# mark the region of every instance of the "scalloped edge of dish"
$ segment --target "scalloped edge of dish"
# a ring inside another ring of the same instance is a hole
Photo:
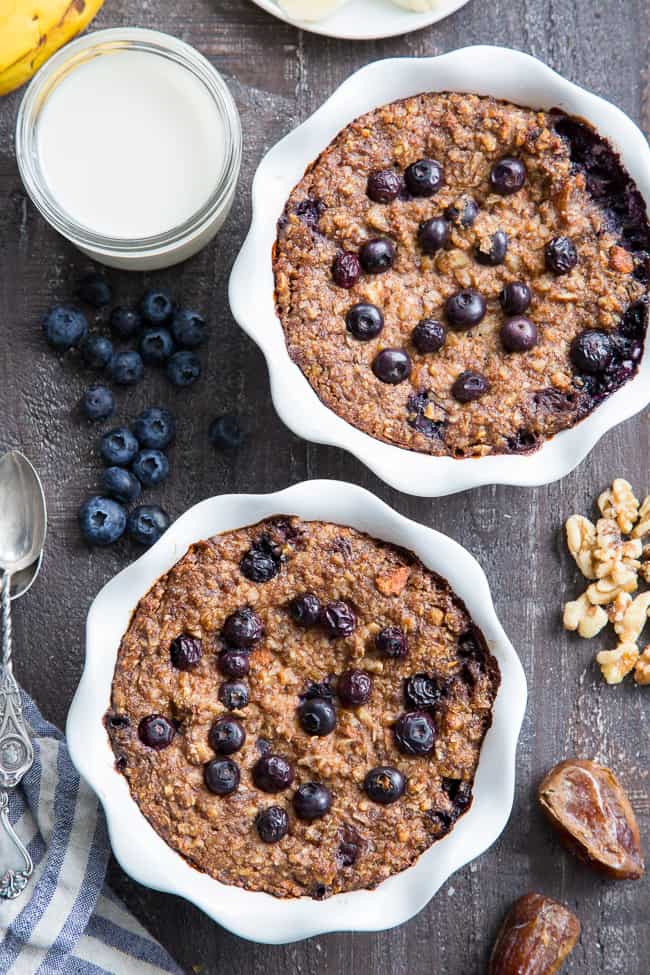
[[[94,600],[87,615],[85,668],[69,712],[66,729],[70,754],[75,766],[97,795],[105,811],[113,853],[124,870],[137,881],[149,887],[186,898],[227,929],[243,938],[264,943],[286,943],[333,931],[380,931],[403,923],[424,907],[451,874],[489,848],[501,833],[509,818],[514,794],[516,747],[526,705],[526,681],[521,664],[496,615],[485,575],[474,557],[452,539],[402,516],[366,490],[344,481],[307,481],[270,495],[221,495],[196,504],[181,516],[154,546],[107,583]],[[449,835],[426,850],[410,868],[386,880],[374,890],[346,892],[320,902],[306,898],[280,900],[267,894],[224,885],[193,868],[156,833],[130,795],[127,780],[114,769],[114,757],[102,719],[109,705],[113,673],[119,644],[137,603],[161,575],[170,569],[193,542],[280,513],[291,513],[307,519],[322,519],[349,525],[378,538],[413,550],[425,565],[446,578],[484,634],[501,669],[501,685],[495,701],[492,725],[485,736],[474,784],[474,802]]]
[[[251,226],[230,274],[229,299],[233,317],[257,344],[266,358],[275,410],[286,425],[303,439],[340,447],[354,455],[388,485],[405,493],[425,497],[438,497],[484,485],[538,486],[565,477],[585,458],[604,434],[646,407],[650,401],[650,343],[647,339],[637,374],[582,421],[545,442],[539,450],[528,455],[501,455],[461,459],[430,456],[378,441],[347,422],[324,405],[288,353],[275,306],[271,251],[276,238],[276,224],[290,193],[306,169],[345,125],[365,112],[391,101],[424,91],[454,90],[488,95],[543,109],[555,107],[588,120],[612,143],[650,208],[650,148],[639,128],[616,106],[568,81],[533,56],[505,48],[476,45],[432,58],[394,59],[373,62],[349,77],[312,116],[282,139],[263,158],[253,179]]]

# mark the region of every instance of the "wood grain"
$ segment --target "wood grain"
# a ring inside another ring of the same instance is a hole
[[[515,808],[507,830],[488,853],[453,876],[427,908],[402,928],[374,935],[332,935],[285,947],[254,946],[229,935],[185,902],[138,887],[113,866],[110,881],[185,968],[198,975],[308,973],[370,975],[467,975],[484,970],[489,948],[503,913],[517,896],[532,889],[566,901],[582,920],[583,935],[565,970],[573,975],[647,975],[650,955],[649,882],[621,884],[601,881],[561,851],[534,803],[534,786],[550,765],[573,753],[610,762],[630,790],[650,854],[647,735],[644,724],[648,695],[629,682],[618,688],[604,686],[592,660],[596,647],[564,633],[558,618],[561,598],[579,592],[580,579],[563,550],[560,528],[567,513],[589,511],[597,493],[616,475],[627,476],[641,493],[650,490],[647,413],[609,433],[579,469],[559,483],[534,490],[491,487],[439,501],[413,500],[387,488],[352,458],[339,451],[302,442],[286,431],[271,408],[264,360],[231,319],[226,298],[227,276],[249,222],[249,184],[264,151],[316,108],[349,73],[379,57],[435,54],[480,41],[514,46],[541,57],[562,74],[608,98],[650,129],[650,4],[645,0],[476,0],[439,25],[399,39],[354,44],[305,35],[268,16],[247,0],[107,0],[95,24],[99,27],[133,24],[166,30],[199,47],[225,75],[241,112],[244,131],[244,160],[238,197],[226,226],[212,246],[185,265],[157,275],[112,275],[120,300],[135,299],[147,283],[164,284],[209,315],[212,331],[203,380],[188,394],[177,395],[153,373],[141,387],[119,395],[119,419],[129,419],[142,407],[161,401],[178,411],[179,438],[171,453],[173,477],[157,497],[175,516],[202,497],[221,492],[274,490],[308,477],[336,477],[361,483],[407,515],[452,535],[478,557],[490,580],[497,610],[521,657],[529,680],[530,701],[519,750]],[[88,378],[74,364],[57,360],[44,347],[38,320],[49,303],[69,297],[71,283],[88,262],[44,224],[24,195],[14,160],[12,134],[19,93],[0,102],[0,448],[19,444],[43,474],[51,517],[45,569],[31,594],[16,607],[16,673],[49,718],[62,725],[82,666],[84,617],[95,592],[135,554],[126,543],[106,552],[88,552],[78,538],[75,513],[82,498],[98,484],[93,432],[75,418],[73,407]],[[205,435],[211,418],[224,410],[242,412],[253,431],[252,444],[231,458],[211,451]]]

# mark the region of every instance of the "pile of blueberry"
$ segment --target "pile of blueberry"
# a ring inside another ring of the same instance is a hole
[[[56,305],[48,311],[43,320],[43,329],[49,345],[59,353],[78,348],[82,360],[89,368],[105,375],[114,385],[126,387],[138,384],[143,378],[146,365],[163,366],[170,382],[176,387],[188,387],[201,376],[201,362],[196,351],[207,339],[207,325],[205,319],[195,311],[176,306],[168,292],[162,289],[146,291],[137,308],[113,306],[109,316],[110,335],[90,331],[87,317],[80,308],[72,304]],[[111,305],[113,297],[111,285],[103,274],[93,271],[80,281],[77,294],[81,301],[97,311],[102,311]],[[104,420],[113,414],[115,407],[113,395],[107,384],[93,385],[85,392],[80,405],[83,413],[89,420]]]
[[[439,351],[445,343],[448,327],[458,331],[466,331],[479,324],[487,312],[486,296],[469,287],[450,296],[445,303],[445,322],[429,318],[416,323],[410,339],[417,353],[425,355]],[[367,195],[374,203],[387,204],[396,199],[433,197],[444,182],[443,166],[434,159],[421,159],[405,168],[403,177],[393,169],[372,171],[367,180]],[[502,290],[498,298],[506,318],[499,333],[503,349],[509,353],[526,353],[536,346],[539,338],[537,325],[524,315],[532,300],[531,290],[525,282],[512,282]],[[397,253],[395,243],[385,236],[364,241],[357,253],[342,251],[334,258],[331,277],[338,287],[349,289],[354,286],[363,272],[374,275],[384,273],[393,266]],[[479,213],[479,206],[473,198],[465,196],[442,214],[421,222],[416,235],[422,254],[431,255],[450,246],[452,225],[465,230],[473,225]],[[372,361],[372,372],[382,382],[394,385],[407,381],[412,371],[412,356],[403,348],[383,348]],[[370,303],[362,302],[350,306],[346,316],[346,328],[357,341],[369,341],[380,334],[385,324],[382,310]],[[509,196],[521,190],[527,179],[526,167],[520,159],[505,157],[493,164],[489,178],[490,190],[501,196]],[[585,371],[596,371],[607,356],[608,335],[589,331],[577,337],[571,351],[573,363]],[[578,253],[570,237],[556,237],[545,246],[546,269],[557,276],[569,273],[578,264]],[[468,370],[461,373],[452,384],[451,393],[459,403],[470,403],[490,390],[489,380],[482,374]],[[504,263],[508,248],[508,237],[504,230],[497,230],[489,239],[478,241],[474,249],[474,258],[479,264],[493,267]]]
[[[133,540],[148,547],[158,540],[171,522],[167,513],[157,505],[138,505],[127,515],[125,506],[138,501],[144,488],[155,487],[162,483],[169,474],[169,460],[164,452],[175,435],[176,423],[172,414],[164,408],[154,407],[141,412],[131,427],[118,427],[107,432],[99,440],[99,454],[105,466],[101,478],[102,493],[89,497],[82,505],[79,512],[80,528],[85,539],[90,545],[105,546],[114,543],[126,532]]]

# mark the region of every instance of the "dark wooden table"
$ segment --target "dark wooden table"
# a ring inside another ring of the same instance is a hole
[[[568,513],[588,511],[597,493],[616,476],[626,476],[643,495],[649,491],[647,413],[610,432],[577,471],[560,482],[534,491],[491,487],[438,501],[415,500],[388,489],[349,455],[296,440],[280,423],[271,406],[266,370],[261,355],[233,322],[225,295],[229,270],[248,226],[250,181],[263,152],[310,113],[354,70],[375,58],[432,55],[481,41],[511,45],[541,57],[565,76],[611,99],[650,131],[650,6],[643,0],[475,0],[441,24],[403,38],[371,43],[338,42],[299,32],[270,17],[246,0],[149,0],[107,0],[95,26],[138,25],[163,29],[199,47],[225,75],[242,114],[245,159],[237,198],[226,227],[215,242],[190,262],[162,274],[112,274],[119,299],[135,299],[147,284],[164,284],[207,313],[213,330],[203,379],[188,393],[176,395],[162,378],[150,372],[144,384],[119,396],[119,418],[126,420],[144,406],[163,401],[177,411],[181,430],[172,452],[173,476],[157,498],[175,516],[203,497],[223,492],[271,491],[312,476],[340,478],[363,484],[405,514],[452,535],[476,555],[489,576],[498,612],[525,666],[531,696],[519,748],[516,802],[507,830],[488,853],[452,877],[426,909],[401,929],[373,935],[332,935],[285,947],[254,946],[226,933],[184,901],[143,889],[113,867],[110,882],[189,973],[273,973],[459,975],[482,972],[500,918],[515,897],[531,889],[565,900],[580,916],[584,933],[565,970],[576,975],[646,975],[650,969],[649,883],[605,883],[563,852],[535,806],[534,787],[546,768],[570,754],[599,758],[615,768],[630,791],[650,855],[650,801],[648,793],[648,736],[643,721],[650,694],[630,681],[614,689],[603,684],[592,656],[606,641],[586,642],[565,634],[560,625],[560,601],[581,591],[577,572],[564,550],[560,528]],[[0,102],[0,448],[17,445],[27,452],[43,475],[50,517],[46,562],[36,587],[15,609],[16,674],[50,719],[62,726],[82,665],[85,614],[97,590],[136,554],[126,542],[108,551],[89,551],[80,541],[76,520],[77,505],[97,485],[99,466],[94,452],[95,432],[74,418],[73,407],[88,378],[73,362],[59,362],[45,347],[38,320],[49,303],[69,297],[74,280],[88,262],[45,224],[25,197],[15,164],[11,139],[20,93]],[[215,454],[207,440],[207,425],[216,414],[235,410],[246,417],[254,433],[250,445],[233,456]]]

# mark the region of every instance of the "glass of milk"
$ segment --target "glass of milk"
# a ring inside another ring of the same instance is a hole
[[[97,31],[66,45],[39,70],[26,91],[17,118],[16,147],[18,166],[28,194],[49,224],[84,252],[106,265],[129,269],[163,268],[189,258],[213,238],[230,210],[240,170],[242,137],[238,111],[223,78],[199,52],[174,37],[151,30],[128,28]]]

